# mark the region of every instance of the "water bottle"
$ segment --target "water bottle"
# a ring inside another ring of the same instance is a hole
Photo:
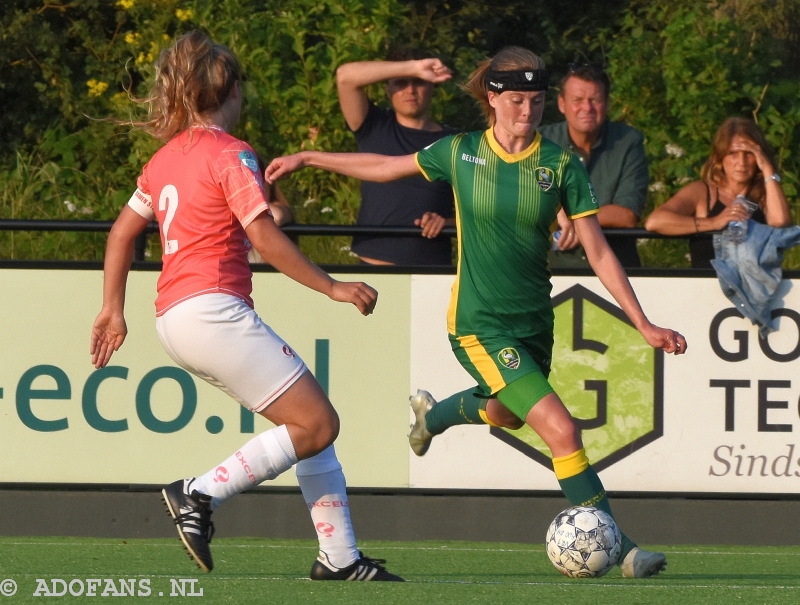
[[[745,241],[747,235],[749,218],[745,220],[730,221],[728,227],[728,232],[730,239],[733,243],[739,244]],[[749,217],[754,212],[758,205],[741,195],[737,195],[733,203],[743,206],[747,211]]]
[[[552,244],[551,249],[554,251],[559,251],[560,249],[558,245],[558,242],[562,234],[562,232],[559,228],[558,230],[554,231],[552,235]]]

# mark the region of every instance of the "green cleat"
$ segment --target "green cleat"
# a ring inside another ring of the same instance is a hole
[[[430,409],[437,403],[427,391],[422,390],[418,390],[416,395],[410,397],[410,404],[415,417],[415,422],[411,426],[411,430],[408,436],[410,447],[417,456],[423,456],[427,451],[434,435],[427,430],[425,418]]]
[[[663,553],[651,552],[635,547],[628,554],[620,564],[624,578],[647,578],[658,574],[666,569],[667,562],[666,557]]]

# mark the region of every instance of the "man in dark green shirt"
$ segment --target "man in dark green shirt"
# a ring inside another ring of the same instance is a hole
[[[607,114],[610,82],[604,71],[596,65],[573,66],[562,81],[558,99],[559,108],[566,118],[564,122],[539,127],[540,133],[565,149],[572,150],[588,170],[600,207],[598,218],[602,228],[631,228],[637,225],[645,205],[649,178],[642,133],[624,123],[607,121]],[[550,255],[551,266],[555,268],[571,266],[588,266],[583,251],[570,227],[563,229],[558,242],[559,249]],[[624,267],[640,267],[641,263],[637,252],[635,238],[609,237],[609,244]]]

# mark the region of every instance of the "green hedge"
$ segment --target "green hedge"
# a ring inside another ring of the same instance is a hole
[[[438,88],[434,104],[435,118],[465,130],[483,126],[477,107],[457,87],[480,59],[511,43],[526,46],[545,57],[556,83],[570,61],[605,63],[612,78],[612,116],[644,130],[651,171],[650,209],[662,203],[686,181],[696,178],[717,125],[728,115],[754,116],[778,151],[784,183],[796,219],[800,219],[797,200],[800,109],[795,103],[800,93],[800,46],[795,33],[800,25],[800,0],[703,2],[671,0],[656,4],[642,0],[492,1],[434,3],[393,0],[220,0],[214,3],[174,0],[9,1],[0,6],[0,127],[7,142],[0,151],[0,216],[7,218],[112,220],[129,197],[140,168],[160,144],[140,132],[108,120],[141,117],[141,109],[130,102],[125,89],[141,94],[146,90],[159,51],[188,29],[200,27],[238,53],[247,74],[245,115],[235,134],[249,141],[264,159],[301,149],[354,150],[354,143],[338,108],[334,69],[343,62],[381,58],[392,45],[413,43],[437,53],[455,69],[454,81]],[[359,201],[357,181],[316,171],[304,171],[282,184],[300,223],[354,223]],[[104,243],[103,235],[0,233],[0,258],[101,259]],[[301,246],[317,262],[353,262],[345,239],[301,238]],[[653,241],[640,248],[648,266],[682,266],[686,264],[684,243]],[[552,91],[544,119],[559,120]],[[384,94],[378,85],[369,93],[379,102]],[[159,258],[158,242],[152,241],[148,254]],[[790,256],[786,266],[800,267],[800,257]]]

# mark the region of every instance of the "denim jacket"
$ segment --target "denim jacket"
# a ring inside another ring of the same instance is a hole
[[[781,282],[783,251],[800,243],[800,226],[793,226],[786,228],[775,228],[758,223],[751,219],[748,224],[746,240],[739,244],[732,242],[727,231],[714,236],[715,259],[710,262],[716,272],[724,294],[743,315],[759,326],[759,335],[764,338],[775,329],[772,323],[771,312],[773,297]]]

